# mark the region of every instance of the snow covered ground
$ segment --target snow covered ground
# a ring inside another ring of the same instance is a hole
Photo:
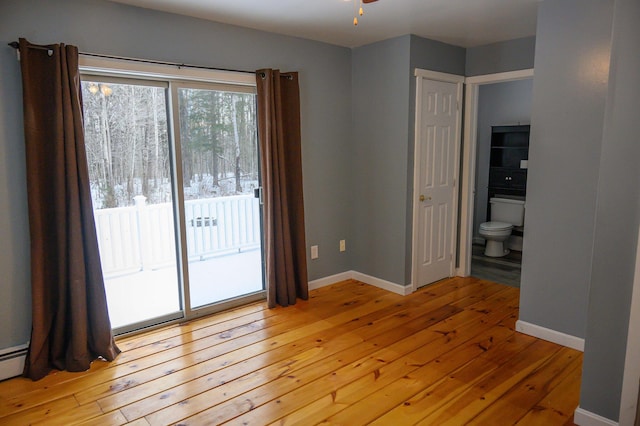
[[[112,328],[116,328],[172,313],[180,310],[180,291],[175,266],[153,270],[143,271],[104,280]],[[189,263],[189,273],[191,304],[192,308],[196,308],[242,295],[262,290],[261,250],[256,249],[238,253],[234,253]]]

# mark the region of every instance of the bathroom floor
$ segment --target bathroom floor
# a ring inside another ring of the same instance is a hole
[[[512,250],[508,255],[500,258],[495,258],[484,256],[484,246],[473,244],[472,249],[471,275],[478,278],[489,280],[514,287],[520,287],[521,264],[522,252]]]

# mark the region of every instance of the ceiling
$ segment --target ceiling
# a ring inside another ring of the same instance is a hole
[[[411,34],[463,47],[470,47],[535,35],[538,0],[384,0],[364,5],[364,16],[359,17],[359,26],[353,26],[354,0],[128,0],[110,0],[116,2],[200,18],[292,36],[315,40],[347,47],[356,47],[402,35]]]

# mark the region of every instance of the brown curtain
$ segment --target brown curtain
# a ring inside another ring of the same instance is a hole
[[[112,361],[120,351],[114,341],[107,309],[105,292],[95,230],[84,142],[82,108],[77,47],[58,44],[38,47],[21,38],[19,45],[22,75],[27,173],[28,206],[30,227],[32,304],[32,328],[31,339],[23,375],[35,380],[42,378],[52,369],[75,371],[87,371],[91,362],[99,357]]]
[[[273,307],[277,304],[287,306],[296,303],[296,298],[308,299],[302,176],[299,87],[297,73],[281,73],[277,70],[263,69],[256,72],[258,117],[258,133],[261,156],[261,168],[264,208],[264,226],[266,273],[268,290],[268,306]]]

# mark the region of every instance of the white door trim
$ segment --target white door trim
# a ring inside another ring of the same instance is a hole
[[[416,154],[418,150],[422,117],[422,100],[421,96],[423,79],[457,84],[456,97],[457,106],[456,121],[456,131],[454,139],[460,141],[461,113],[463,86],[466,77],[461,76],[416,68],[414,74],[416,78],[416,98],[414,140],[414,146],[413,201],[418,199],[419,195],[419,180],[420,160]],[[452,258],[451,275],[453,275],[455,267],[456,238],[458,215],[458,203],[459,185],[458,185],[460,150],[460,144],[455,144],[454,161],[455,167],[454,174],[456,181],[454,185],[453,211],[453,222],[451,247],[452,249]],[[419,242],[417,237],[418,223],[419,218],[418,211],[418,206],[413,202],[412,241],[412,272],[411,287],[412,291],[416,291],[418,287],[418,259],[417,255]]]
[[[476,147],[477,143],[477,126],[479,85],[489,84],[528,79],[533,77],[534,73],[533,69],[522,70],[470,77],[465,78],[465,110],[462,169],[461,173],[460,226],[459,253],[459,266],[456,272],[457,276],[469,276],[471,269],[471,246],[473,234],[473,216],[475,192]]]
[[[414,74],[416,77],[425,79],[451,83],[462,84],[466,81],[464,76],[457,75],[428,70],[416,68]]]
[[[640,380],[640,366],[637,361],[640,356],[640,235],[639,233],[636,251],[636,259],[630,313],[625,360],[619,418],[620,425],[631,424],[634,422],[638,408],[638,384]]]
[[[499,73],[489,74],[485,75],[473,76],[465,78],[465,84],[477,84],[475,85],[488,84],[520,80],[530,78],[532,78],[534,70],[532,69],[524,69],[526,70],[521,70]]]

